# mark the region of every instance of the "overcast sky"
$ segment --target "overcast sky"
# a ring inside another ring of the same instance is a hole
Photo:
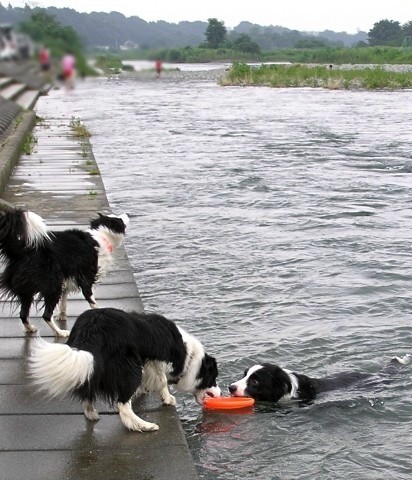
[[[376,22],[385,19],[398,21],[402,24],[412,20],[412,0],[345,0],[338,2],[331,0],[215,0],[198,1],[194,0],[81,0],[0,0],[3,5],[22,6],[27,3],[31,6],[42,6],[68,7],[81,12],[102,11],[106,12],[115,11],[120,12],[127,16],[137,16],[146,21],[152,21],[163,20],[172,23],[176,23],[180,21],[205,21],[209,18],[215,18],[224,22],[226,27],[230,28],[236,26],[242,21],[247,21],[261,25],[277,25],[291,29],[303,31],[321,31],[326,29],[355,33],[359,30],[368,32]]]

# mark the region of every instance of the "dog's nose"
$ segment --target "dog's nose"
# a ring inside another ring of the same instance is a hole
[[[237,386],[234,384],[233,384],[229,386],[229,392],[231,393],[235,393],[237,389]]]

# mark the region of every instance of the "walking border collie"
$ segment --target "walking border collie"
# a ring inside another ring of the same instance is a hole
[[[6,267],[0,276],[0,291],[9,298],[18,302],[20,306],[20,317],[26,332],[34,332],[38,330],[30,323],[29,316],[30,308],[35,299],[44,301],[44,312],[42,317],[58,336],[67,337],[70,331],[60,329],[53,320],[53,312],[60,300],[59,320],[66,320],[68,293],[80,290],[92,309],[97,306],[92,289],[98,279],[106,274],[113,260],[113,253],[123,242],[126,227],[130,219],[126,213],[119,216],[99,214],[98,218],[92,220],[88,231],[73,229],[58,231],[51,231],[40,216],[30,211],[15,209],[0,215],[0,255]]]
[[[285,369],[277,365],[268,363],[264,363],[259,365],[254,365],[246,370],[243,378],[229,386],[229,391],[232,396],[244,396],[251,397],[258,401],[276,402],[286,400],[293,399],[312,400],[320,393],[347,387],[361,380],[371,378],[373,374],[357,372],[342,372],[329,377],[319,378],[314,378]],[[411,362],[411,356],[408,354],[402,357],[393,357],[390,362],[381,373],[388,375],[392,373],[402,366]]]
[[[178,391],[193,393],[197,402],[201,404],[205,396],[220,396],[220,390],[216,383],[218,372],[216,360],[207,354],[199,341],[169,320],[158,314],[129,313],[112,308],[86,310],[77,319],[66,344],[51,344],[41,339],[34,342],[29,360],[29,374],[37,385],[51,397],[66,395],[72,396],[83,402],[85,416],[91,421],[98,420],[99,416],[94,406],[96,399],[102,399],[117,407],[122,423],[130,430],[141,432],[158,430],[158,425],[142,420],[132,411],[131,401],[133,396],[151,392],[158,392],[164,405],[175,405],[175,398],[170,394],[168,385],[173,384]]]

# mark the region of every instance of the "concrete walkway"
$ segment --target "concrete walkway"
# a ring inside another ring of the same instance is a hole
[[[4,300],[0,306],[0,478],[6,480],[62,480],[66,479],[145,480],[197,480],[198,476],[175,408],[162,406],[158,398],[147,397],[135,404],[134,409],[143,419],[159,424],[160,430],[154,433],[135,433],[127,431],[120,422],[118,415],[103,404],[98,406],[101,416],[101,421],[91,423],[85,419],[80,405],[68,399],[47,401],[32,387],[26,375],[25,364],[32,338],[24,333],[16,309]],[[74,136],[67,119],[45,119],[32,130],[37,142],[31,155],[22,156],[2,196],[5,201],[40,214],[53,229],[87,228],[89,221],[98,212],[111,212],[100,175],[88,141]],[[125,309],[144,310],[125,250],[121,249],[114,268],[96,289],[95,296],[100,306],[112,306]],[[71,328],[76,316],[89,307],[85,300],[78,296],[69,299],[67,325],[60,324],[62,328]],[[41,318],[41,312],[32,307],[31,322],[39,328],[41,336],[52,342],[57,341],[48,327]],[[129,229],[136,228],[131,221]]]

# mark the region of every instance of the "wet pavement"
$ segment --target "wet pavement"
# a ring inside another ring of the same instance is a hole
[[[85,419],[80,405],[69,399],[46,400],[31,384],[26,374],[26,360],[30,350],[31,336],[24,333],[16,305],[3,300],[0,304],[0,478],[5,480],[72,479],[196,480],[198,476],[175,407],[163,406],[157,397],[148,396],[134,404],[135,411],[145,420],[159,424],[161,430],[151,433],[137,433],[126,430],[115,412],[105,404],[97,405],[102,419],[94,424]],[[50,227],[57,230],[67,228],[87,228],[89,221],[97,212],[111,213],[101,177],[88,140],[76,137],[67,118],[45,118],[32,130],[36,140],[32,155],[22,155],[2,195],[2,199],[16,206],[34,211],[43,217]],[[143,310],[143,306],[125,250],[120,248],[114,267],[96,288],[94,293],[100,307],[111,306],[128,310]],[[88,308],[87,302],[79,295],[69,298],[67,324],[58,323],[61,328],[71,328],[77,315]],[[38,327],[40,335],[51,342],[66,340],[54,338],[51,330],[41,318],[42,312],[33,306],[31,312],[32,323]],[[132,221],[128,229],[134,228]]]

